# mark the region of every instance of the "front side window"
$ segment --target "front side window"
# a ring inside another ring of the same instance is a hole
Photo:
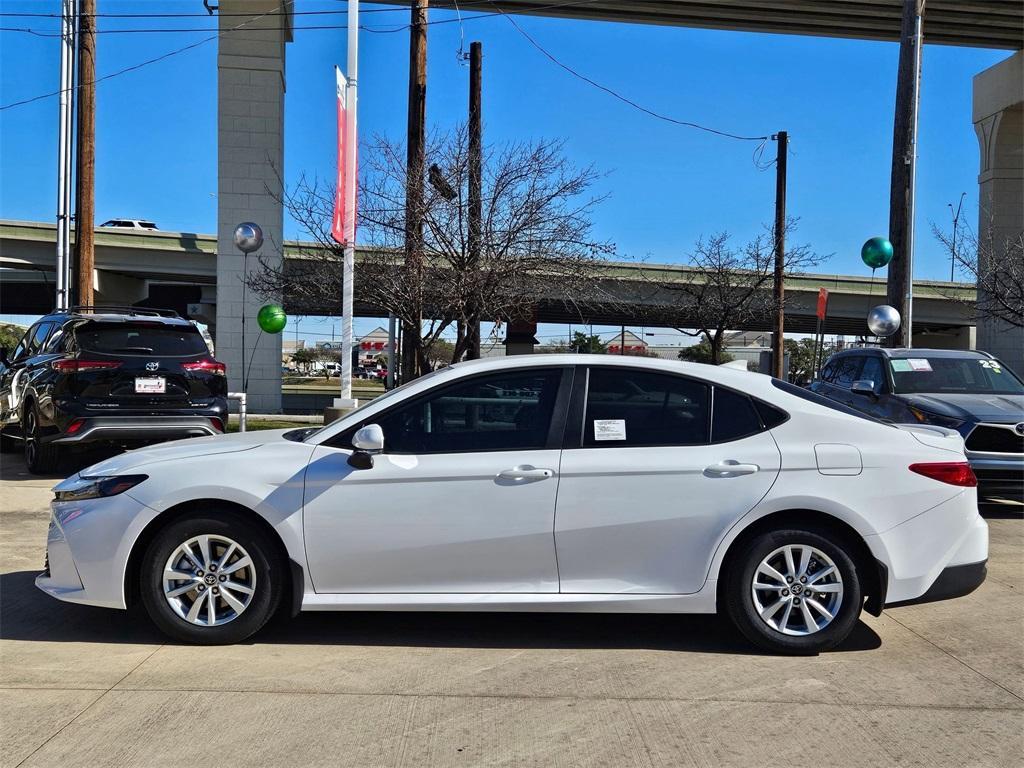
[[[864,363],[859,376],[859,380],[871,381],[873,385],[873,391],[877,394],[882,393],[885,378],[880,359],[875,356],[869,356],[864,359]]]
[[[836,365],[833,383],[837,386],[849,389],[858,377],[862,357],[858,355],[850,355],[841,358],[836,361]]]
[[[383,429],[386,452],[409,454],[450,453],[477,451],[504,451],[542,449],[546,447],[562,374],[562,369],[512,371],[475,378],[448,386],[435,393],[429,393],[408,406],[401,406],[374,421]]]
[[[679,376],[645,371],[637,369],[594,367],[589,373],[582,444],[587,447],[677,446],[707,444],[709,437],[710,407],[709,385]]]

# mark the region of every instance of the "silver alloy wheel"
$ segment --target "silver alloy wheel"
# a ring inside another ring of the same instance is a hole
[[[165,564],[162,580],[164,595],[172,610],[183,619],[198,626],[219,626],[232,621],[245,611],[255,594],[256,582],[255,566],[249,555],[237,542],[221,535],[205,534],[188,539],[176,548]]]
[[[773,629],[787,635],[804,636],[818,632],[828,626],[839,612],[843,598],[843,582],[838,567],[827,555],[817,548],[804,544],[791,544],[776,549],[763,559],[755,571],[751,589],[754,607],[764,622]]]

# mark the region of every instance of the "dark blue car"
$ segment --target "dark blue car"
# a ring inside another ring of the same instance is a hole
[[[831,356],[810,388],[815,392],[888,422],[932,424],[957,430],[964,436],[968,458],[979,480],[979,500],[1024,502],[1024,384],[1015,372],[987,353],[955,350],[858,348],[843,351]]]

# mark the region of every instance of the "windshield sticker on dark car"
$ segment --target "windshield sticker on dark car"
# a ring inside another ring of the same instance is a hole
[[[999,362],[995,360],[978,360],[979,364],[984,368],[989,370],[997,374],[1001,374],[1002,370],[1001,366]]]
[[[895,359],[890,361],[893,372],[907,372],[912,371],[909,360]]]
[[[907,359],[911,370],[917,372],[930,372],[933,370],[928,360],[926,359]]]

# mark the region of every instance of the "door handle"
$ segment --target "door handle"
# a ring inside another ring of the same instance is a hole
[[[550,478],[554,476],[554,471],[550,469],[544,469],[536,468],[530,465],[523,465],[499,472],[497,478],[505,480],[541,480]]]
[[[755,464],[743,463],[733,460],[729,460],[705,467],[704,474],[716,477],[729,477],[754,474],[759,471],[759,466]]]

